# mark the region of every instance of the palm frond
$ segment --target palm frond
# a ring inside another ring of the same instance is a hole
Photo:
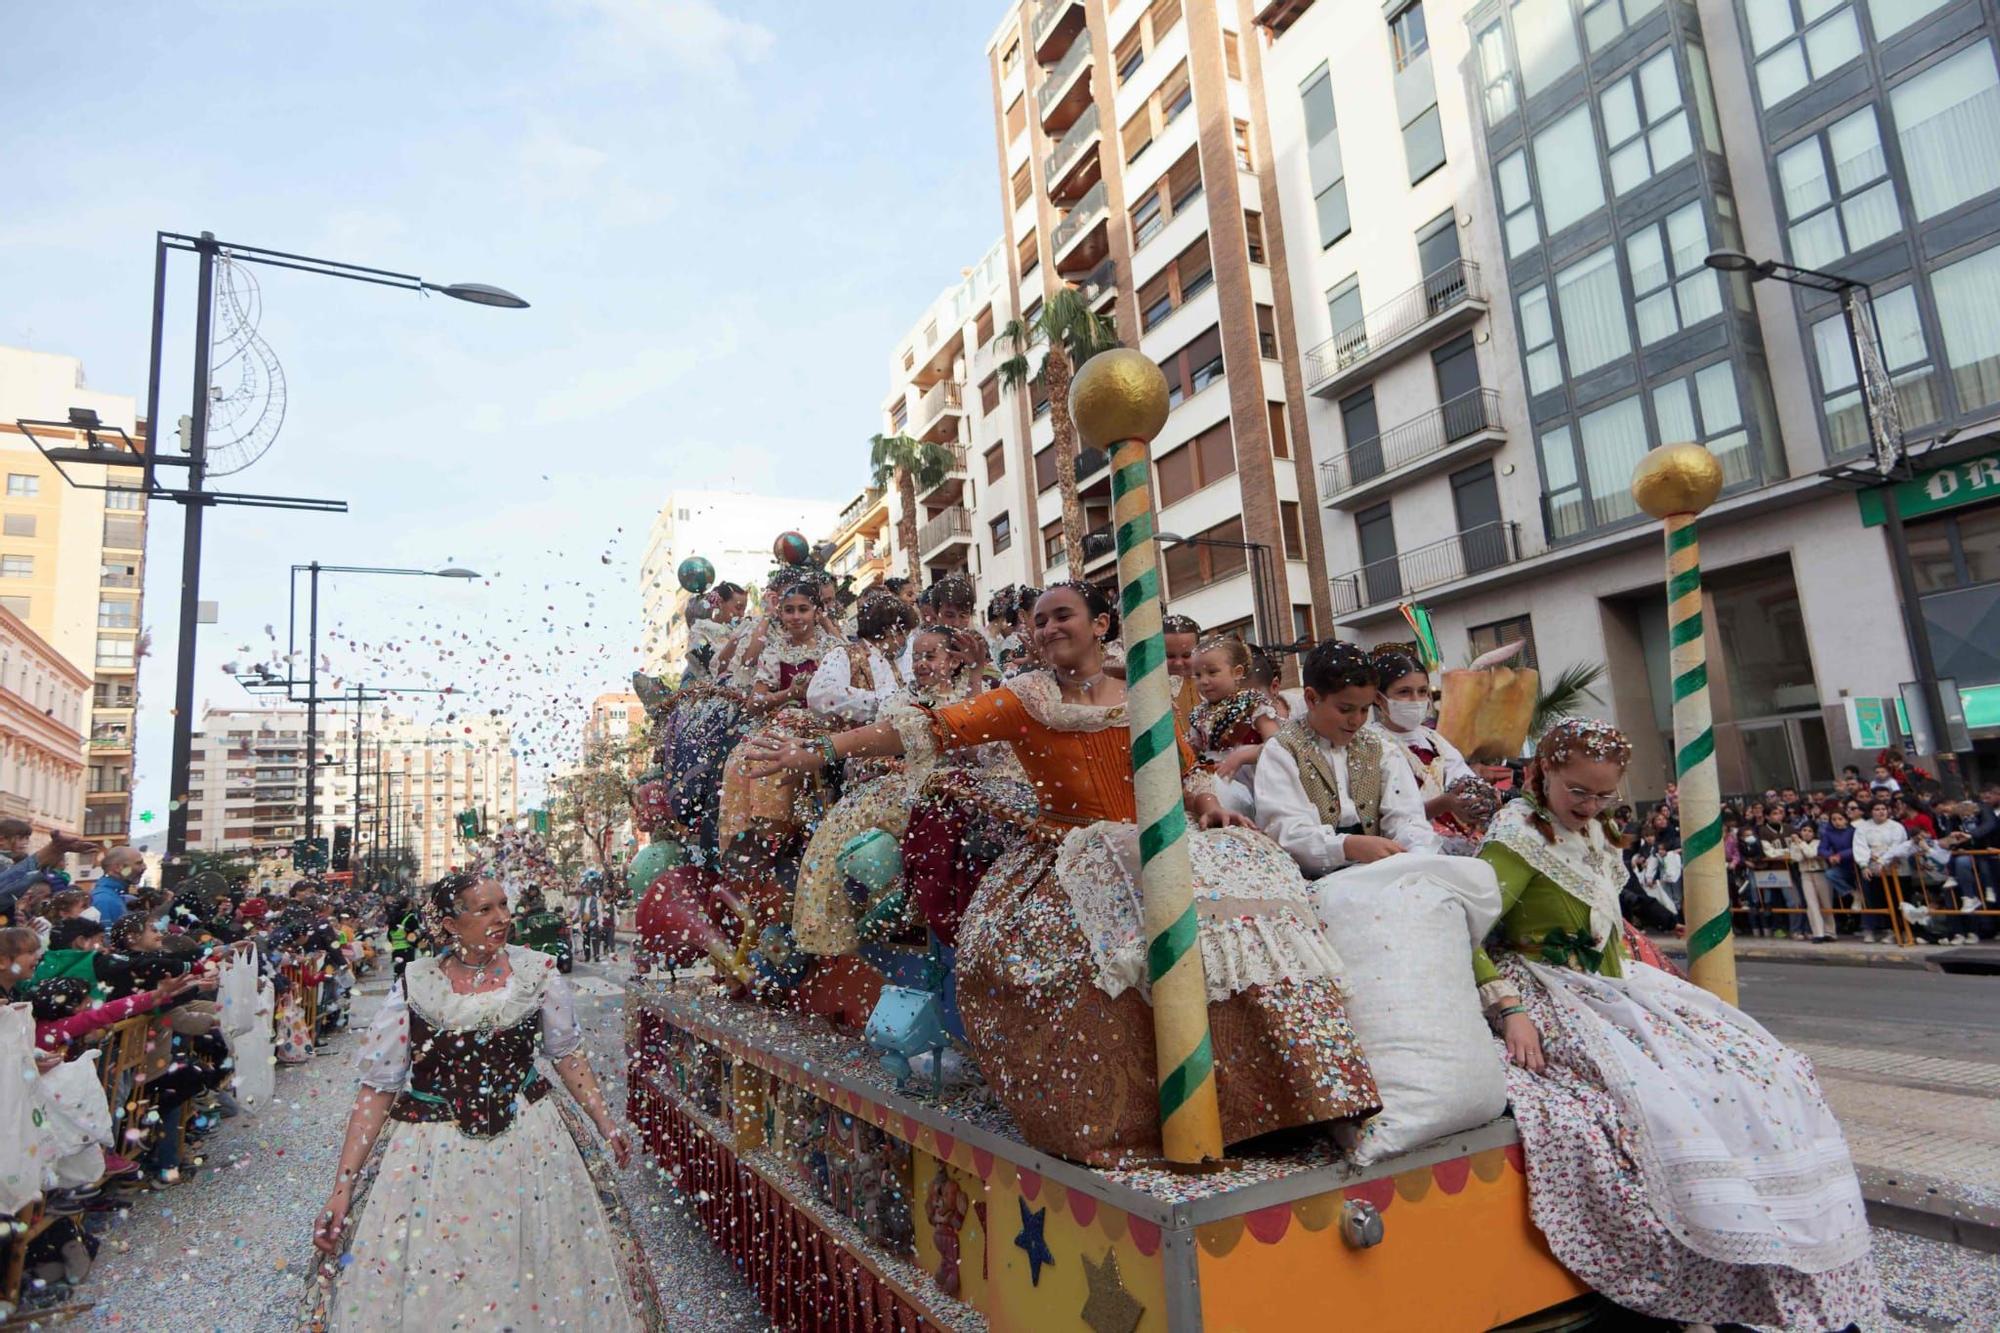
[[[923,442],[906,435],[885,435],[879,433],[871,437],[871,453],[870,457],[871,485],[878,488],[886,488],[894,478],[897,470],[911,467],[913,458],[926,446]]]
[[[1578,712],[1585,698],[1600,703],[1604,702],[1593,688],[1606,674],[1605,664],[1598,662],[1579,662],[1565,668],[1538,695],[1530,722],[1530,735],[1536,738],[1557,722]]]
[[[950,472],[956,461],[954,454],[946,446],[924,441],[913,441],[915,448],[911,451],[905,464],[917,491],[922,492],[930,490],[940,484]]]

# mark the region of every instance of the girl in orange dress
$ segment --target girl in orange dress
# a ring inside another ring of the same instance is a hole
[[[1153,1025],[1149,1011],[1129,735],[1123,682],[1104,673],[1104,640],[1113,632],[1114,614],[1101,589],[1064,583],[1041,594],[1032,622],[1045,669],[1024,675],[996,690],[907,719],[811,741],[774,736],[753,738],[748,773],[811,772],[851,757],[957,749],[997,741],[1010,743],[1036,789],[1042,820],[1040,836],[996,862],[979,883],[958,934],[957,994],[973,1053],[1028,1144],[1042,1151],[1103,1167],[1160,1155]],[[1233,1143],[1283,1128],[1369,1116],[1379,1107],[1375,1088],[1340,1002],[1338,958],[1317,923],[1305,883],[1289,856],[1222,807],[1182,741],[1195,893],[1225,1142]]]

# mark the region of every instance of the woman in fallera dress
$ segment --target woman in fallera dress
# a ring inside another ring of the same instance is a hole
[[[1510,1099],[1526,1156],[1532,1216],[1558,1261],[1617,1304],[1658,1318],[1819,1330],[1868,1323],[1881,1306],[1863,1203],[1845,1141],[1805,1058],[1781,1044],[1749,1016],[1711,994],[1627,956],[1621,937],[1619,892],[1625,878],[1617,831],[1605,820],[1632,753],[1626,738],[1605,723],[1570,718],[1542,735],[1521,796],[1495,815],[1479,854],[1496,872],[1504,906],[1493,957],[1477,951],[1473,969],[1489,1017],[1505,1045]]]
[[[1044,667],[972,698],[926,710],[926,726],[884,723],[811,742],[777,736],[752,737],[751,774],[816,771],[857,756],[956,750],[996,742],[1010,744],[1034,786],[1041,813],[1040,834],[991,865],[978,884],[957,935],[957,997],[979,1065],[1031,1147],[1093,1165],[1117,1165],[1160,1153],[1152,1020],[1146,997],[1145,937],[1140,922],[1131,744],[1123,681],[1107,673],[1104,644],[1116,620],[1102,589],[1061,583],[1042,593],[1033,610],[1033,629]],[[1340,962],[1317,924],[1303,880],[1283,851],[1220,807],[1207,772],[1192,772],[1186,786],[1191,856],[1225,1143],[1279,1129],[1369,1115],[1380,1108],[1374,1083],[1343,1012],[1337,978]],[[1193,768],[1193,755],[1181,741],[1184,772]]]
[[[442,954],[413,960],[375,1018],[359,1057],[362,1083],[350,1116],[336,1184],[315,1230],[314,1244],[326,1257],[308,1295],[306,1326],[358,1333],[584,1329],[602,1333],[661,1326],[643,1260],[630,1238],[602,1155],[583,1146],[580,1127],[535,1064],[538,1048],[623,1167],[630,1162],[631,1144],[610,1115],[584,1052],[572,993],[549,955],[506,945],[511,920],[498,881],[454,873],[430,888],[427,914],[449,945]],[[389,1135],[378,1158],[370,1159],[386,1124]]]

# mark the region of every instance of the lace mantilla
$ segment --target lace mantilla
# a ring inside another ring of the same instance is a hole
[[[1594,946],[1601,949],[1622,930],[1619,894],[1626,876],[1618,850],[1610,844],[1598,822],[1592,819],[1581,834],[1569,831],[1551,819],[1556,841],[1550,842],[1530,820],[1532,806],[1518,798],[1505,805],[1491,820],[1485,839],[1509,848],[1531,867],[1590,910]]]
[[[1062,699],[1059,685],[1051,671],[1039,670],[1016,677],[1006,686],[1020,701],[1031,717],[1053,730],[1068,732],[1094,732],[1127,725],[1127,709],[1124,701],[1106,706],[1069,702]]]
[[[519,946],[507,946],[510,974],[506,984],[495,990],[469,994],[455,991],[444,972],[441,957],[427,956],[412,961],[405,970],[404,985],[408,1003],[434,1027],[454,1030],[507,1028],[522,1021],[541,1007],[544,989],[556,972],[556,961],[548,955]]]

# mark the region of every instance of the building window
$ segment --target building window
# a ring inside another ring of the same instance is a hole
[[[1021,42],[1017,39],[1009,43],[1003,54],[1001,64],[1003,76],[1010,74],[1019,66],[1021,51]]]
[[[133,667],[135,660],[135,640],[127,638],[113,638],[99,637],[96,642],[96,663],[97,667],[126,668]]]
[[[1041,532],[1044,550],[1044,563],[1046,567],[1053,568],[1066,563],[1066,551],[1064,541],[1062,520],[1057,519],[1044,526]]]
[[[1225,29],[1222,34],[1225,68],[1228,77],[1239,80],[1243,78],[1238,36],[1235,32]]]
[[[1240,573],[1246,568],[1246,553],[1237,546],[1227,545],[1217,546],[1190,544],[1168,545],[1162,555],[1170,596],[1180,597],[1220,580]],[[1232,518],[1195,535],[1210,541],[1240,544],[1245,542],[1241,518]]]
[[[1520,651],[1506,665],[1532,669],[1538,667],[1531,617],[1523,615],[1468,628],[1469,652],[1474,659],[1508,644],[1518,643],[1522,645]]]
[[[1907,286],[1874,297],[1872,305],[1884,363],[1896,388],[1899,411],[1906,428],[1935,421],[1940,417],[1935,369],[1925,343],[1914,287]],[[1860,397],[1851,343],[1843,315],[1837,315],[1814,323],[1812,332],[1820,375],[1830,453],[1837,455],[1865,449],[1872,442],[1866,412]]]
[[[1240,171],[1254,172],[1254,162],[1250,126],[1247,121],[1238,120],[1233,122],[1233,141],[1236,160]]]
[[[1000,386],[997,372],[983,380],[980,386],[981,415],[990,415],[998,408],[1000,400]]]
[[[33,497],[39,495],[39,477],[28,474],[8,473],[6,493],[9,497]]]
[[[1182,212],[1204,192],[1197,148],[1191,148],[1161,179],[1133,204],[1128,214],[1135,251],[1160,233],[1170,220]]]
[[[1331,331],[1337,341],[1351,330],[1360,332],[1364,319],[1357,274],[1349,277],[1329,291],[1326,298]]]
[[[1120,138],[1126,164],[1130,165],[1151,146],[1153,135],[1151,105],[1142,105],[1132,118],[1121,128]]]
[[[2000,307],[2000,248],[1992,248],[1931,273],[1932,290],[1961,413],[2000,401],[2000,321],[1993,316]]]
[[[1018,96],[1006,109],[1004,116],[1006,138],[1009,143],[1021,135],[1025,128],[1025,96]]]
[[[1718,275],[1703,263],[1709,247],[1699,199],[1669,214],[1661,223],[1646,227],[1627,236],[1626,248],[1641,342],[1646,345],[1720,314],[1723,306]]]
[[[1004,513],[989,522],[992,550],[996,555],[1009,549],[1012,543],[1010,515]]]
[[[1164,270],[1138,291],[1138,300],[1142,330],[1150,330],[1175,311],[1213,284],[1213,272],[1208,235],[1203,235],[1172,260]]]
[[[1279,502],[1281,535],[1285,557],[1289,560],[1302,560],[1307,559],[1301,515],[1301,506],[1297,501],[1281,501]]]
[[[104,520],[103,535],[103,546],[114,549],[133,550],[144,549],[141,522],[134,518],[117,516],[107,513]]]
[[[1810,81],[1824,78],[1861,54],[1861,37],[1853,9],[1845,4],[1833,5],[1824,0],[1744,0],[1760,102],[1766,108],[1774,107],[1805,88]],[[1801,16],[1801,3],[1811,17]]]
[[[1159,126],[1162,132],[1191,106],[1192,98],[1191,84],[1185,61],[1164,77],[1160,90],[1156,95],[1159,108]]]
[[[1562,328],[1562,343],[1570,374],[1578,376],[1629,354],[1630,344],[1625,305],[1614,250],[1606,247],[1555,274],[1556,299]]]
[[[1548,235],[1554,236],[1602,207],[1604,200],[1597,145],[1587,104],[1579,105],[1534,136],[1533,145],[1537,185]]]
[[[138,574],[138,568],[135,563],[120,561],[104,561],[101,566],[100,587],[138,588],[140,584]]]
[[[1274,307],[1260,303],[1255,306],[1255,312],[1260,352],[1263,358],[1277,360],[1280,355]]]
[[[2000,509],[1989,506],[1912,524],[1907,529],[1919,591],[1925,594],[2000,582]]]
[[[1487,123],[1495,127],[1515,112],[1518,104],[1504,26],[1497,19],[1478,34],[1476,46],[1484,112]]]
[[[1662,0],[1586,0],[1581,10],[1586,41],[1591,52],[1595,53],[1635,25],[1642,17],[1655,11],[1660,7]]]
[[[1578,422],[1585,472],[1592,499],[1592,509],[1598,526],[1613,524],[1638,512],[1630,488],[1632,473],[1649,449],[1644,413],[1636,395],[1582,416]]]
[[[1057,483],[1057,474],[1054,448],[1052,444],[1037,452],[1034,457],[1037,491],[1045,491],[1054,487]]]
[[[35,515],[9,513],[4,516],[4,522],[0,522],[0,531],[4,531],[4,536],[15,537],[35,537],[37,528],[37,520]]]
[[[34,558],[29,555],[0,555],[0,577],[9,578],[32,578],[34,574]]]
[[[1013,200],[1017,208],[1029,201],[1033,193],[1032,175],[1029,163],[1024,163],[1015,174],[1012,181]]]
[[[1322,66],[1303,84],[1301,93],[1308,146],[1308,165],[1322,247],[1328,247],[1349,233],[1351,226],[1330,75],[1327,66]]]
[[[1878,43],[1886,40],[1923,17],[1943,7],[1950,0],[1870,0],[1868,7],[1870,23]]]
[[[1267,414],[1271,445],[1273,456],[1277,458],[1289,458],[1290,454],[1284,404],[1273,402],[1267,402]]]
[[[1157,489],[1161,508],[1173,504],[1234,473],[1235,459],[1229,422],[1224,420],[1181,446],[1163,455],[1156,461]]]
[[[996,445],[985,452],[986,474],[988,484],[995,484],[1005,476],[1005,445]]]
[[[1731,362],[1721,362],[1652,389],[1652,403],[1661,443],[1703,443],[1722,465],[1725,487],[1756,479],[1756,470]]]
[[[1416,0],[1389,19],[1394,65],[1397,70],[1403,69],[1429,48],[1424,12],[1421,0]]]
[[[20,618],[27,619],[31,612],[31,600],[28,596],[7,595],[0,597],[0,606]]]
[[[1792,261],[1804,267],[1821,267],[1904,230],[1880,137],[1876,107],[1866,105],[1776,156],[1782,205],[1789,223],[1788,240]]]
[[[1533,191],[1530,182],[1525,152],[1518,149],[1499,161],[1496,167],[1496,178],[1503,217],[1503,222],[1508,256],[1514,258],[1527,253],[1540,243]]]
[[[1643,62],[1634,73],[1610,85],[1599,98],[1609,156],[1613,193],[1620,196],[1692,155],[1693,145],[1671,46]]]
[[[1218,327],[1212,327],[1160,362],[1168,380],[1170,410],[1221,378],[1223,374],[1223,359]]]
[[[98,610],[98,627],[128,629],[137,628],[137,603],[129,600],[101,598]]]
[[[1402,129],[1410,183],[1414,185],[1445,164],[1446,159],[1438,108],[1433,103]]]
[[[1580,54],[1567,0],[1516,0],[1511,9],[1514,30],[1521,57],[1521,79],[1525,95],[1532,99],[1578,65]]]
[[[1400,596],[1401,584],[1391,505],[1386,501],[1357,513],[1355,520],[1358,546],[1361,560],[1363,604],[1370,604]]]
[[[1030,232],[1022,241],[1017,250],[1017,257],[1021,279],[1025,287],[1028,277],[1035,272],[1039,264],[1038,233]]]
[[[1559,541],[1585,531],[1591,525],[1587,502],[1578,478],[1572,431],[1566,424],[1543,433],[1539,440],[1545,499],[1545,525],[1550,540]]]
[[[1246,210],[1244,214],[1246,241],[1249,260],[1253,264],[1262,265],[1266,262],[1261,214],[1255,211]]]
[[[1890,91],[1890,98],[1917,218],[1923,221],[2000,187],[2000,84],[1991,43],[1979,42],[1935,64]]]
[[[1116,49],[1114,57],[1117,84],[1122,87],[1142,65],[1145,56],[1142,25],[1136,25]]]
[[[135,511],[143,508],[143,495],[138,489],[130,487],[111,486],[104,491],[106,509]]]

